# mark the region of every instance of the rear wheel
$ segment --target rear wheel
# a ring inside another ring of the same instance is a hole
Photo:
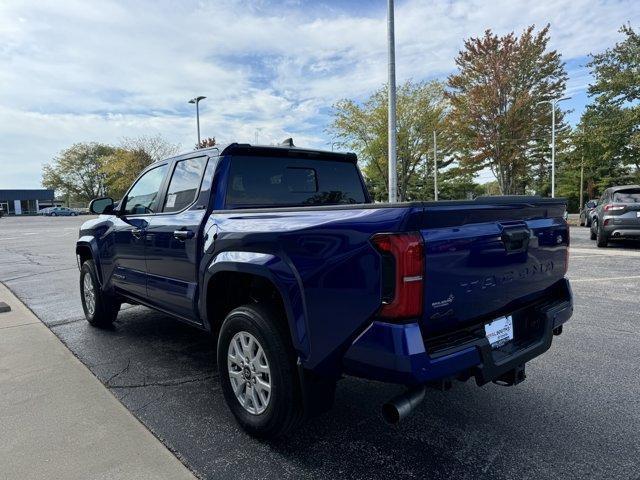
[[[120,307],[120,303],[110,296],[103,292],[99,286],[95,264],[92,260],[86,260],[82,265],[80,275],[80,286],[81,300],[86,320],[93,326],[104,328],[110,326],[114,321],[118,313]]]
[[[598,223],[596,219],[594,219],[591,224],[590,227],[590,239],[592,240],[596,240],[597,238],[597,231],[596,233],[597,225]]]
[[[596,241],[597,247],[603,248],[608,246],[608,237],[601,226],[598,224],[596,224]]]
[[[223,323],[218,340],[217,357],[222,390],[227,404],[234,416],[243,429],[252,435],[264,438],[272,438],[285,435],[299,425],[303,417],[303,409],[294,353],[282,322],[277,313],[258,304],[253,304],[237,308],[230,312]]]

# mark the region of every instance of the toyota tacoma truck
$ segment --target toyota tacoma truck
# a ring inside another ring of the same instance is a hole
[[[122,303],[145,305],[209,333],[217,346],[217,365],[226,404],[242,427],[254,436],[275,437],[291,431],[306,418],[331,408],[337,380],[347,375],[404,385],[408,390],[382,406],[383,417],[392,423],[402,419],[424,396],[426,387],[448,389],[454,380],[515,385],[525,379],[525,363],[547,351],[572,314],[572,294],[567,278],[569,230],[564,218],[565,200],[527,196],[481,197],[471,201],[452,201],[375,204],[369,195],[354,154],[301,149],[289,144],[278,146],[230,145],[199,150],[149,165],[117,204],[110,198],[94,199],[89,209],[100,216],[81,225],[76,250],[80,273],[81,302],[89,324],[100,327],[111,326]]]

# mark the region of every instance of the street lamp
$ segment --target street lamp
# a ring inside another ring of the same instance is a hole
[[[552,108],[552,142],[551,147],[552,165],[551,188],[551,194],[552,198],[555,198],[555,116],[556,106],[559,102],[571,99],[573,97],[564,97],[559,99],[554,99],[541,101],[536,104],[546,103],[550,103]]]
[[[197,105],[196,106],[196,113],[197,127],[197,131],[198,147],[199,149],[201,143],[200,132],[199,111],[199,102],[207,97],[203,96],[199,96],[189,100],[189,102],[188,103]]]

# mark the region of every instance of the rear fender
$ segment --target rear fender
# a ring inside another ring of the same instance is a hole
[[[293,346],[303,360],[308,356],[310,351],[306,310],[301,281],[295,269],[281,258],[270,254],[242,251],[225,251],[216,255],[208,266],[204,274],[204,280],[201,285],[199,308],[200,316],[204,321],[205,327],[209,330],[213,330],[212,326],[207,317],[207,308],[206,301],[209,282],[218,274],[224,272],[234,272],[250,274],[265,278],[275,286],[281,296],[286,313]]]

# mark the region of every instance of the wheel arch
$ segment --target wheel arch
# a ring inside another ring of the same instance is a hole
[[[200,293],[200,314],[206,328],[216,336],[225,317],[232,309],[247,303],[265,301],[282,311],[294,350],[304,359],[309,354],[308,333],[302,290],[292,268],[278,257],[268,254],[249,252],[222,252],[215,257],[206,270]]]
[[[96,268],[98,279],[101,285],[103,285],[103,280],[102,269],[100,264],[97,246],[95,239],[92,237],[81,237],[76,244],[76,257],[79,269],[86,260],[93,260]]]

